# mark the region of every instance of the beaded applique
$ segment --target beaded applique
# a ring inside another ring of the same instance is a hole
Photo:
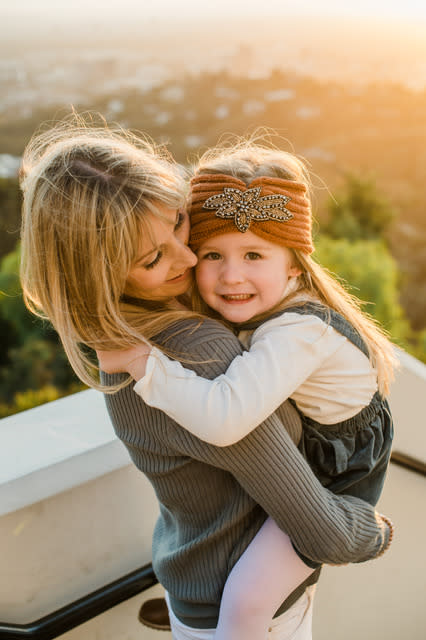
[[[221,218],[233,218],[235,225],[240,232],[246,232],[249,228],[252,220],[274,220],[282,222],[288,221],[294,217],[292,213],[286,209],[285,205],[292,199],[289,197],[278,194],[274,194],[260,197],[261,187],[256,187],[242,191],[236,188],[224,188],[222,193],[209,197],[203,205],[204,209],[217,209],[215,215]]]

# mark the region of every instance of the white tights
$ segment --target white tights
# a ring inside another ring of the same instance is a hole
[[[227,579],[222,597],[218,624],[213,640],[265,640],[274,614],[288,595],[314,571],[307,566],[296,553],[289,538],[276,524],[272,519],[268,518],[233,568]]]

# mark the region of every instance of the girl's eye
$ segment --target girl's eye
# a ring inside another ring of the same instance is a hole
[[[174,229],[174,231],[177,231],[183,225],[185,218],[185,217],[184,213],[180,212],[178,212],[178,214],[176,222]]]
[[[259,253],[255,252],[248,252],[245,257],[249,260],[256,260],[261,259],[262,256]]]
[[[149,270],[156,266],[158,264],[162,257],[163,253],[160,251],[159,251],[153,261],[147,264],[143,265],[143,266],[145,270]]]
[[[202,257],[203,260],[218,260],[221,258],[221,254],[220,254],[216,252],[211,252],[204,254]]]

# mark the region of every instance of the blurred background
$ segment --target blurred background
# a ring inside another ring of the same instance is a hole
[[[18,276],[19,254],[20,198],[17,177],[22,152],[31,135],[44,122],[57,120],[74,110],[100,112],[108,122],[148,133],[155,141],[165,143],[178,162],[188,165],[204,150],[228,133],[250,135],[259,127],[274,129],[273,143],[306,158],[313,173],[317,258],[351,285],[353,292],[368,303],[365,308],[385,326],[396,343],[426,363],[426,4],[422,1],[360,1],[356,3],[272,0],[262,3],[246,0],[216,0],[212,3],[168,0],[22,0],[18,3],[0,2],[0,417],[46,402],[81,388],[68,365],[53,330],[27,313],[22,301]]]

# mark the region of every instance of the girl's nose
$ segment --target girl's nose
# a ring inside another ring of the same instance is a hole
[[[237,263],[233,261],[226,261],[223,265],[221,272],[221,279],[224,284],[239,284],[245,282],[245,277],[243,271]]]

